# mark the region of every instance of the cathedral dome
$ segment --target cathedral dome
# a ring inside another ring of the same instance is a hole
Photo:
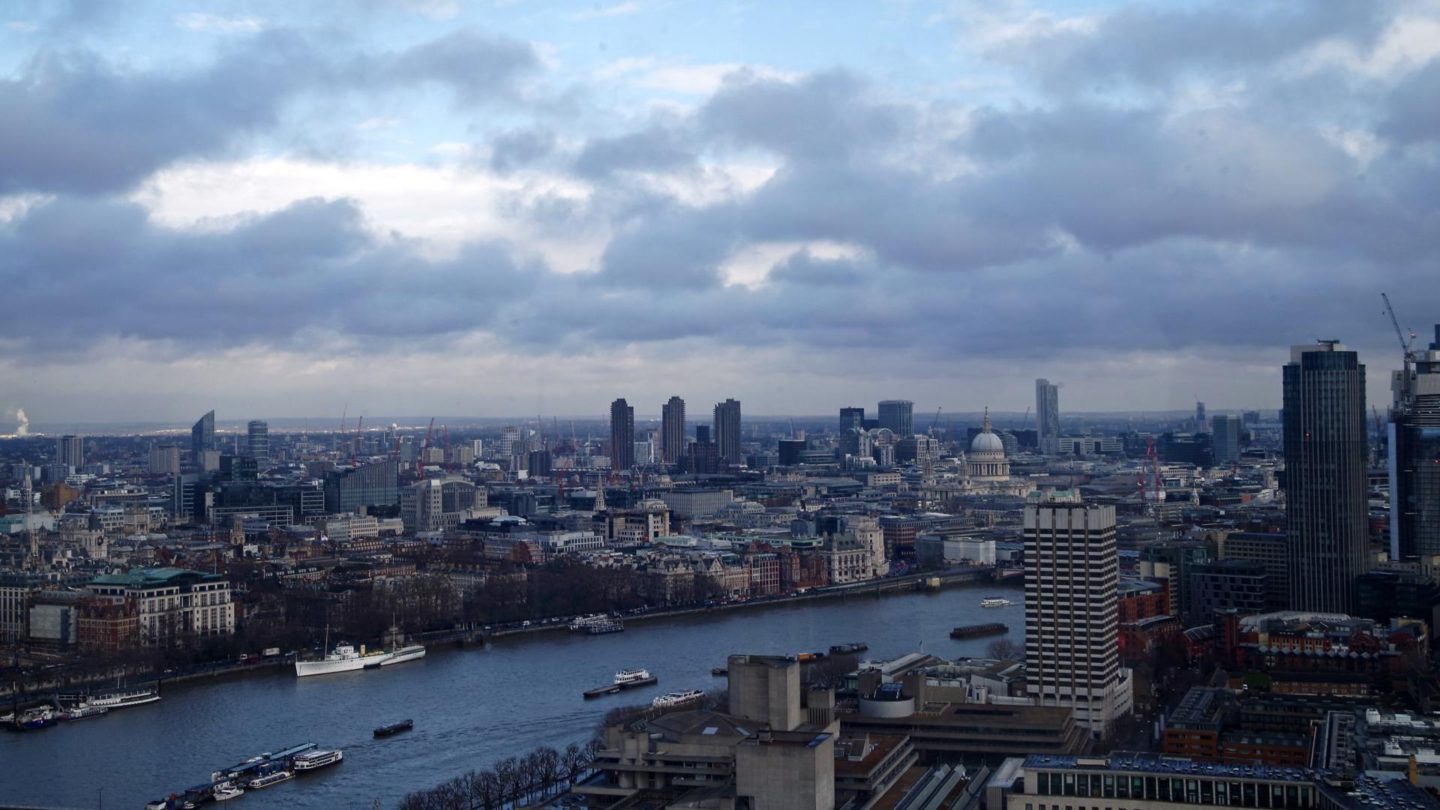
[[[999,453],[1003,454],[1004,450],[1003,442],[999,436],[987,429],[975,436],[970,446],[970,453]]]

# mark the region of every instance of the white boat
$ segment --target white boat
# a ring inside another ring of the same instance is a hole
[[[215,786],[212,796],[216,802],[225,801],[243,796],[245,791],[243,788],[228,782]]]
[[[1009,600],[1002,597],[989,597],[984,599],[980,602],[980,606],[986,608],[999,608],[1009,606],[1013,603]]]
[[[260,789],[274,785],[288,780],[294,778],[294,772],[287,770],[281,770],[251,779],[246,785],[251,789]]]
[[[385,660],[381,661],[381,666],[387,666],[420,659],[424,657],[426,653],[426,648],[422,645],[410,645],[394,651]]]
[[[297,772],[313,770],[341,762],[343,758],[343,751],[338,750],[320,750],[303,753],[295,757],[292,761],[293,767]]]
[[[650,679],[651,676],[647,669],[632,669],[622,670],[616,673],[614,677],[614,683],[618,685],[643,681]]]
[[[65,712],[66,719],[72,721],[79,720],[106,714],[110,709],[107,707],[85,704],[81,704],[70,709]]]
[[[156,702],[162,698],[154,688],[143,688],[141,689],[124,690],[87,697],[80,705],[86,707],[93,707],[110,709],[131,707]]]
[[[705,696],[702,691],[690,689],[665,694],[652,699],[652,708],[672,708],[700,701]]]

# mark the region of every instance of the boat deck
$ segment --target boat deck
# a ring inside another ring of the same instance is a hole
[[[583,694],[585,699],[593,699],[631,689],[653,685],[658,683],[658,678],[653,676],[648,678],[612,684],[585,691]]]

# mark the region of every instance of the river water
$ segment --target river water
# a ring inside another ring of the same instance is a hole
[[[625,633],[596,636],[551,633],[502,639],[481,649],[436,648],[422,661],[383,669],[300,679],[282,672],[166,686],[160,702],[38,732],[0,734],[0,803],[72,808],[139,808],[148,800],[206,781],[210,772],[260,753],[307,741],[344,749],[344,763],[261,791],[248,792],[236,804],[244,809],[287,808],[393,807],[403,795],[541,745],[563,746],[589,739],[608,708],[647,702],[664,691],[724,686],[710,671],[733,653],[792,654],[859,640],[869,644],[868,658],[891,658],[921,649],[945,657],[980,656],[994,637],[955,641],[947,636],[953,626],[998,621],[1010,625],[1010,641],[1024,643],[1023,593],[1019,587],[987,584],[923,593],[849,598],[662,619],[631,624]],[[580,693],[610,681],[616,669],[644,667],[659,678],[659,685],[587,702]],[[413,717],[414,731],[375,741],[374,726]],[[978,607],[981,597],[1001,592],[1015,604],[995,610]]]

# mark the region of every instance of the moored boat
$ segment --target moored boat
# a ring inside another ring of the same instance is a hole
[[[648,680],[651,676],[647,669],[640,668],[638,669],[631,669],[621,670],[616,673],[614,677],[614,683],[618,685]]]
[[[337,750],[319,750],[303,753],[293,758],[292,763],[294,770],[298,772],[314,770],[341,762],[343,758],[343,751]]]
[[[104,715],[111,709],[107,707],[82,704],[65,711],[65,717],[66,720],[74,721]]]
[[[652,708],[673,708],[698,702],[703,699],[704,693],[699,690],[690,689],[668,693],[657,697],[652,700]]]
[[[861,653],[868,650],[868,644],[861,642],[832,645],[829,649],[830,655],[844,655]]]
[[[247,787],[252,790],[265,788],[294,778],[294,772],[287,770],[278,770],[249,780]]]
[[[998,635],[1008,633],[1009,629],[1007,625],[999,622],[955,627],[950,633],[951,639],[962,639],[990,635]]]
[[[388,666],[392,665],[420,659],[426,655],[426,648],[422,645],[409,645],[391,652],[387,658],[381,662],[381,666]]]
[[[159,701],[161,697],[155,688],[140,688],[138,689],[120,690],[88,696],[82,700],[80,705],[85,706],[111,709],[124,708],[148,704]]]
[[[711,671],[712,676],[719,677],[728,676],[728,668],[724,667],[714,667]]]
[[[245,789],[229,782],[225,782],[215,786],[213,793],[213,798],[216,802],[225,801],[243,796]]]
[[[999,608],[1009,606],[1013,603],[1004,597],[988,597],[981,600],[980,606],[984,608]]]
[[[373,733],[375,737],[384,737],[411,730],[413,727],[413,720],[407,719],[402,721],[381,726],[376,728]]]

